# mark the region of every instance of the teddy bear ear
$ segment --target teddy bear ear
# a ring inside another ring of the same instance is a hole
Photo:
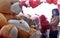
[[[5,16],[1,13],[0,14],[0,29],[3,25],[7,24],[7,20]]]
[[[11,0],[0,0],[0,12],[3,13],[8,13],[10,8],[10,3],[9,5],[10,1]]]
[[[20,2],[17,2],[11,5],[11,11],[15,13],[15,14],[19,14],[22,10],[22,6],[18,3]]]

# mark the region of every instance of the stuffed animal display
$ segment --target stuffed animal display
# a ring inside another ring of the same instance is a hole
[[[24,18],[17,16],[21,11],[22,13],[22,7],[19,3],[18,1],[20,0],[0,0],[0,38],[30,38],[35,35],[31,35],[35,32],[36,32],[36,29],[29,27],[33,24],[30,24],[30,21],[32,21],[32,20],[26,17],[27,18],[22,17]],[[26,21],[26,19],[27,19],[27,20]],[[31,23],[32,23],[33,22],[31,22]]]

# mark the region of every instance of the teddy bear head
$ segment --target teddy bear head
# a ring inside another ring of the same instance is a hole
[[[18,0],[0,0],[0,12],[3,13],[9,13],[7,14],[11,13],[10,14],[12,13],[10,9],[11,9],[11,5],[14,3],[20,1]]]
[[[23,28],[25,31],[29,32],[30,28],[27,22],[23,20],[9,20],[8,23],[13,24],[17,27],[19,28]]]
[[[18,2],[19,2],[19,0],[0,0],[0,13],[3,13],[7,19],[7,20],[14,18],[16,16],[16,14],[18,14],[20,12],[19,10],[20,10],[20,7]],[[16,9],[15,8],[16,8]],[[19,9],[18,9],[19,8]],[[18,12],[19,11],[19,12]]]

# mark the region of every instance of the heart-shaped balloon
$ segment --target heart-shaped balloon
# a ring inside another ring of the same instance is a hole
[[[29,3],[32,8],[34,8],[38,6],[39,4],[40,6],[40,0],[29,0]]]

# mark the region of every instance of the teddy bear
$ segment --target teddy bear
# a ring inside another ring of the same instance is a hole
[[[0,14],[0,38],[17,38],[18,31],[16,27],[12,24],[9,24],[7,21],[6,17],[1,13]]]

